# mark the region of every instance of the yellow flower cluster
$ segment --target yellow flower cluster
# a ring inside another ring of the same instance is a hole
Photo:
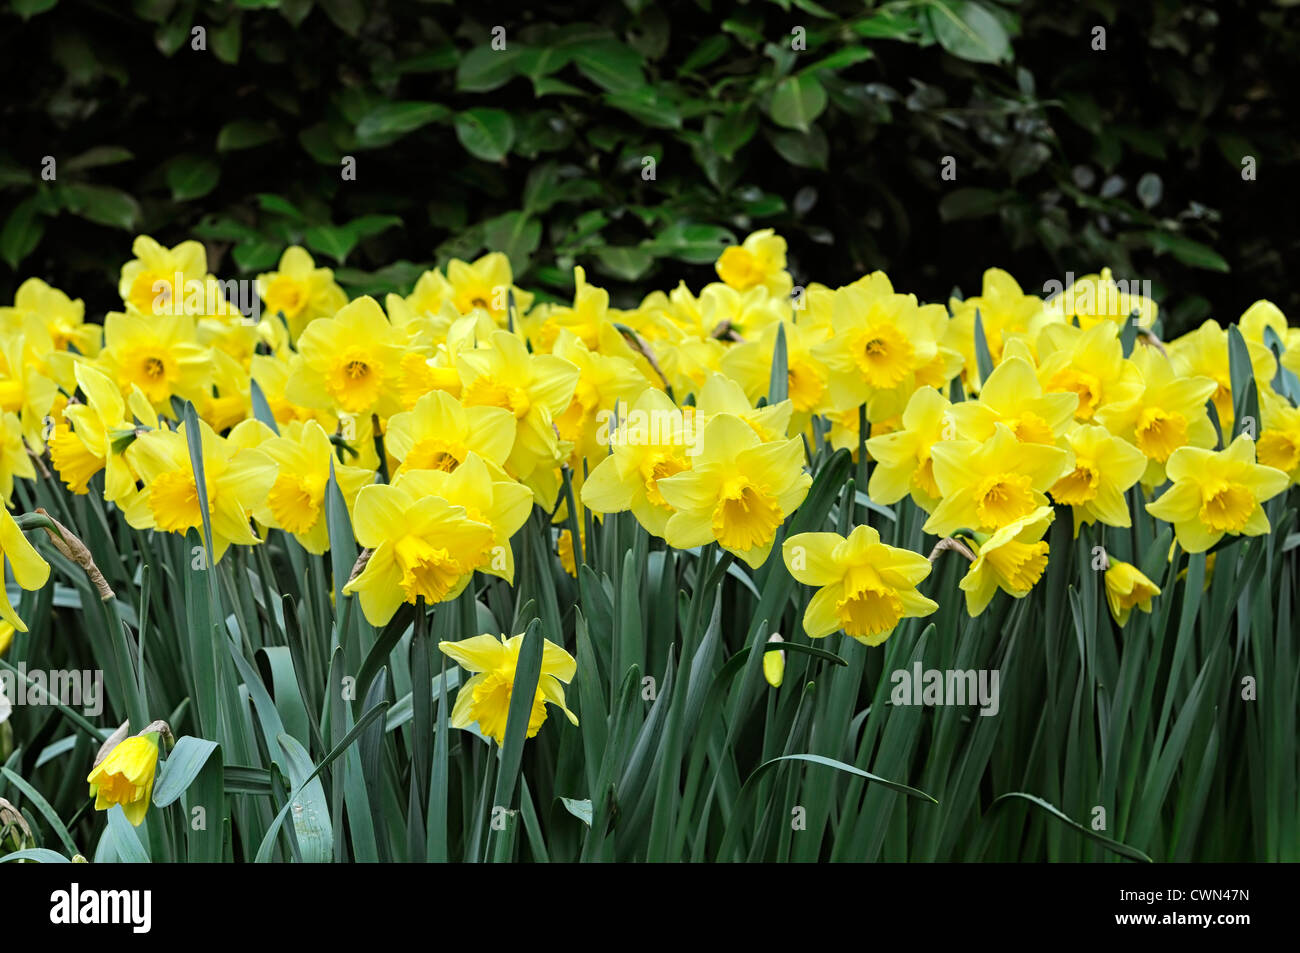
[[[793,287],[783,239],[766,229],[721,253],[716,280],[695,293],[682,284],[621,310],[576,267],[572,304],[545,303],[514,285],[508,259],[498,252],[423,274],[410,294],[348,300],[331,273],[296,246],[255,283],[258,309],[237,308],[196,241],[169,249],[142,235],[120,275],[121,310],[87,324],[82,303],[34,278],[21,285],[12,307],[0,308],[0,489],[9,503],[16,479],[35,479],[33,458],[45,454],[70,491],[102,493],[137,529],[181,533],[202,526],[205,497],[218,560],[230,546],[256,546],[271,528],[290,534],[310,553],[327,549],[326,499],[332,473],[369,560],[347,585],[373,624],[384,624],[402,603],[453,599],[478,571],[513,579],[510,541],[536,504],[566,521],[565,475],[573,481],[574,501],[597,516],[629,510],[645,530],[679,549],[714,543],[754,568],[762,565],[811,484],[809,446],[865,447],[872,464],[868,495],[879,505],[910,498],[929,515],[924,529],[967,550],[973,561],[961,587],[974,615],[1000,590],[1023,597],[1043,574],[1055,504],[1071,508],[1074,524],[1130,525],[1127,491],[1139,486],[1152,515],[1173,525],[1184,550],[1202,552],[1226,534],[1261,534],[1270,528],[1260,504],[1300,479],[1300,412],[1273,382],[1300,371],[1300,335],[1269,302],[1257,302],[1240,318],[1262,409],[1252,431],[1220,451],[1211,406],[1224,433],[1233,425],[1227,330],[1212,320],[1175,342],[1155,339],[1156,304],[1117,285],[1108,271],[1080,279],[1050,301],[1025,293],[1008,273],[990,268],[978,297],[922,304],[878,271],[843,287]],[[785,541],[784,558],[796,578],[819,589],[805,621],[810,636],[842,630],[873,645],[885,639],[901,619],[934,611],[935,603],[917,591],[929,561],[884,545],[869,527],[857,527],[847,539],[821,533]],[[784,399],[767,402],[778,347],[787,365]],[[565,533],[558,546],[571,570],[586,543]],[[206,485],[201,495],[189,460],[193,442],[201,446]],[[1140,330],[1126,357],[1121,330],[1131,314]],[[184,402],[194,403],[198,434],[182,424]]]

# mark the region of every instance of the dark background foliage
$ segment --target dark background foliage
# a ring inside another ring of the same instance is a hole
[[[756,228],[773,226],[789,239],[795,280],[842,284],[875,267],[930,301],[976,291],[985,266],[1007,267],[1028,289],[1111,265],[1117,276],[1150,280],[1176,331],[1208,315],[1231,321],[1260,296],[1300,314],[1287,266],[1300,252],[1292,181],[1300,158],[1289,94],[1300,83],[1298,10],[1282,2],[1153,3],[921,0],[875,5],[835,0],[700,0],[662,4],[633,0],[575,0],[545,6],[370,0],[0,0],[0,298],[33,274],[85,299],[93,314],[116,306],[116,273],[139,231],[171,244],[194,235],[208,243],[212,268],[225,278],[270,269],[287,243],[302,242],[354,293],[405,289],[425,267],[494,248],[507,251],[523,284],[566,297],[577,263],[628,305],[652,288],[705,282],[720,247]],[[44,156],[57,160],[55,181],[40,178]],[[491,48],[493,26],[505,27],[506,50]],[[341,178],[344,156],[355,158],[355,181]],[[940,176],[945,155],[955,160],[955,181]],[[1256,179],[1243,179],[1242,157],[1253,157]],[[807,49],[791,49],[801,28]]]

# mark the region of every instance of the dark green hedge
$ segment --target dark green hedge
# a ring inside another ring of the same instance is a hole
[[[1285,263],[1300,251],[1290,179],[1298,173],[1290,90],[1297,87],[1297,15],[1283,3],[978,2],[935,0],[881,4],[803,0],[650,3],[639,0],[504,5],[377,0],[1,0],[0,297],[34,273],[86,299],[93,312],[114,307],[115,275],[137,231],[170,243],[199,235],[224,275],[269,268],[285,244],[301,241],[354,293],[405,286],[426,266],[496,247],[508,252],[523,283],[565,296],[577,262],[627,302],[653,287],[708,280],[719,247],[755,228],[773,226],[789,239],[795,279],[839,283],[884,267],[900,286],[941,301],[956,282],[973,291],[985,266],[1005,266],[1030,287],[1109,264],[1119,274],[1149,280],[1171,308],[1175,330],[1210,313],[1229,320],[1259,296],[1298,311]],[[44,156],[56,159],[55,181],[41,179]],[[341,177],[345,155],[355,159],[356,180]],[[1242,179],[1242,157],[1254,158],[1256,178]],[[492,49],[495,26],[504,27],[505,50]],[[943,178],[944,156],[952,157],[956,180]]]

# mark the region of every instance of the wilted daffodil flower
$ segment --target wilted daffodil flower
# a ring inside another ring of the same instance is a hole
[[[881,543],[878,531],[866,525],[856,527],[847,538],[830,532],[800,533],[786,540],[781,551],[787,567],[797,581],[820,588],[810,601],[803,618],[804,630],[810,638],[822,638],[839,630],[868,646],[879,645],[889,638],[902,618],[929,616],[939,605],[917,591],[917,585],[931,572],[931,563],[925,556]]]
[[[159,732],[153,731],[123,740],[89,773],[90,795],[95,798],[95,810],[109,810],[115,804],[120,804],[127,818],[133,826],[138,826],[143,822],[151,799],[159,754]]]
[[[509,639],[488,634],[484,634],[458,642],[440,641],[439,650],[475,675],[460,687],[449,723],[454,727],[465,729],[476,723],[482,733],[503,744],[514,681],[524,637],[521,633]],[[547,718],[546,706],[548,702],[559,707],[573,725],[578,725],[578,718],[566,706],[563,685],[571,681],[576,671],[576,660],[561,647],[547,640],[543,647],[541,671],[530,715],[526,738],[533,738]]]
[[[1183,447],[1173,453],[1166,467],[1167,476],[1174,482],[1161,496],[1147,505],[1149,514],[1173,524],[1177,541],[1188,553],[1204,552],[1227,534],[1258,536],[1269,532],[1271,523],[1260,504],[1285,490],[1291,481],[1285,472],[1255,463],[1255,443],[1245,434],[1239,436],[1225,449],[1219,452],[1193,447]]]
[[[1146,612],[1150,612],[1153,597],[1161,594],[1161,589],[1132,564],[1112,559],[1104,577],[1107,602],[1117,624],[1122,626],[1126,624],[1133,608],[1137,607]]]

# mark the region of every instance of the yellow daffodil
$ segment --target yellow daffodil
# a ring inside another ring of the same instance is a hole
[[[931,451],[935,481],[942,499],[925,525],[925,532],[945,536],[963,528],[974,530],[995,530],[1028,516],[1047,504],[1046,491],[1071,469],[1071,453],[1047,444],[1021,443],[1003,423],[997,423],[993,436],[981,443],[965,440],[946,441],[934,445]]]
[[[940,492],[933,473],[932,449],[939,441],[955,438],[955,427],[948,414],[951,404],[943,394],[933,388],[923,387],[913,393],[902,416],[902,429],[869,438],[866,443],[867,452],[877,461],[868,483],[868,495],[877,503],[892,504],[910,494],[916,504],[930,513],[939,502]]]
[[[459,688],[450,719],[452,727],[466,729],[477,723],[480,733],[494,739],[499,746],[504,743],[510,704],[520,652],[524,638],[522,634],[509,638],[484,634],[457,642],[441,641],[438,646],[443,653],[474,675]],[[557,705],[572,724],[578,725],[578,718],[566,705],[564,687],[576,674],[576,660],[560,646],[546,640],[543,647],[541,671],[530,713],[526,738],[536,737],[547,717],[546,703]]]
[[[171,398],[175,396],[201,404],[211,386],[212,372],[209,351],[196,343],[194,322],[190,317],[182,315],[155,316],[132,310],[109,313],[105,319],[105,344],[99,365],[116,381],[121,392],[128,395],[134,385],[141,390],[159,413],[172,415]]]
[[[1085,331],[1103,320],[1121,324],[1136,311],[1138,327],[1151,328],[1158,314],[1158,308],[1154,301],[1143,295],[1144,285],[1136,281],[1124,279],[1116,282],[1110,268],[1103,268],[1100,274],[1082,276],[1047,303],[1047,308],[1067,324],[1076,322]]]
[[[1076,536],[1080,525],[1097,521],[1111,526],[1127,527],[1132,524],[1124,496],[1127,490],[1137,483],[1147,468],[1147,460],[1140,450],[1101,427],[1094,425],[1077,425],[1066,436],[1066,442],[1074,455],[1073,468],[1053,484],[1049,491],[1054,501],[1073,507]]]
[[[996,367],[981,389],[978,400],[963,401],[951,406],[949,414],[961,439],[983,441],[992,436],[995,425],[1002,423],[1022,442],[1055,445],[1072,421],[1078,401],[1077,395],[1069,392],[1044,393],[1033,367],[1020,357],[1009,357]]]
[[[300,336],[307,324],[315,319],[331,317],[347,304],[347,296],[336,283],[331,269],[317,266],[308,252],[299,246],[291,246],[285,250],[279,261],[277,270],[257,277],[258,292],[271,315],[283,314],[295,339]]]
[[[193,438],[182,425],[177,431],[161,429],[148,432],[136,438],[126,450],[127,459],[144,484],[144,489],[126,504],[124,510],[128,523],[138,529],[154,529],[182,534],[202,527],[203,515],[189,450],[189,440]],[[207,500],[214,548],[213,559],[218,562],[231,544],[252,545],[260,542],[250,526],[250,511],[260,502],[257,483],[248,478],[248,469],[262,461],[239,453],[236,442],[216,435],[206,423],[199,421]]]
[[[518,313],[524,315],[532,305],[533,295],[514,286],[509,259],[501,252],[491,252],[470,264],[455,258],[448,263],[445,277],[438,271],[430,271],[421,276],[407,302],[418,312],[437,313],[446,301],[452,302],[460,314],[467,315],[477,309],[486,312],[499,328],[508,324],[508,292],[512,292]]]
[[[49,566],[27,539],[8,510],[0,507],[0,555],[21,589],[36,590],[43,587],[49,576]],[[26,632],[27,628],[9,601],[7,591],[0,590],[0,617],[17,631]]]
[[[918,305],[915,296],[895,293],[886,276],[878,272],[837,291],[833,307],[832,334],[812,352],[828,370],[828,405],[834,410],[847,410],[866,403],[868,419],[874,422],[901,413],[916,384],[918,372],[931,366],[940,351],[929,314],[943,315],[942,305]]]
[[[792,280],[786,269],[787,242],[768,228],[749,234],[740,246],[730,246],[724,249],[715,266],[718,276],[727,286],[742,292],[761,286],[773,295],[780,297],[788,296],[792,287]]]
[[[785,297],[775,297],[764,287],[755,287],[743,292],[722,283],[712,283],[703,289],[699,298],[699,308],[702,321],[712,337],[724,340],[745,340],[757,337],[784,319],[789,319],[791,312],[790,302]]]
[[[1259,436],[1256,447],[1258,462],[1282,471],[1288,474],[1292,483],[1300,482],[1300,408],[1292,407],[1289,402],[1268,391],[1260,391],[1261,404],[1262,430]]]
[[[1227,331],[1212,319],[1206,321],[1198,328],[1169,343],[1168,348],[1173,368],[1180,378],[1200,377],[1212,379],[1216,385],[1212,398],[1221,427],[1226,434],[1232,429],[1234,414]],[[1268,347],[1259,341],[1246,340],[1247,351],[1259,391],[1268,388],[1276,372],[1277,363]]]
[[[794,578],[805,585],[818,587],[803,616],[804,632],[811,638],[821,638],[840,630],[862,643],[873,647],[887,640],[902,619],[927,616],[939,608],[937,603],[918,592],[916,586],[930,574],[932,564],[925,556],[881,543],[878,531],[866,525],[856,527],[847,538],[831,532],[800,533],[786,540],[782,547],[783,560]]]
[[[64,292],[50,286],[40,279],[33,277],[22,282],[15,293],[13,306],[0,307],[0,327],[7,335],[21,332],[29,320],[35,319],[42,323],[51,340],[52,347],[59,351],[75,350],[79,354],[92,358],[97,355],[101,344],[102,329],[97,325],[84,323],[84,304],[81,299],[70,299]]]
[[[962,355],[968,380],[974,383],[979,380],[974,340],[975,314],[978,309],[987,347],[995,366],[1001,361],[1005,342],[1010,336],[1027,333],[1033,320],[1042,314],[1044,307],[1041,298],[1024,293],[1016,280],[1007,272],[998,268],[989,268],[984,273],[981,294],[964,300],[953,298],[949,303],[952,319],[948,332],[950,342]]]
[[[695,412],[691,419],[694,434],[698,435],[710,419],[720,414],[728,414],[739,418],[749,425],[764,443],[785,439],[788,434],[793,408],[792,403],[788,400],[757,407],[751,405],[742,388],[737,382],[721,373],[714,373],[707,378],[696,394]],[[688,408],[682,412],[690,418],[690,412]]]
[[[676,548],[692,548],[714,541],[755,569],[766,560],[780,524],[804,499],[812,479],[804,470],[804,448],[799,438],[763,443],[748,423],[731,414],[719,414],[708,421],[699,437],[699,449],[691,469],[656,481],[665,502],[676,510],[665,525],[665,539]]]
[[[334,447],[317,421],[291,422],[282,429],[281,435],[264,440],[241,457],[241,471],[250,483],[249,497],[253,500],[252,513],[258,523],[291,533],[309,553],[324,553],[330,544],[325,509],[325,496],[332,465],[335,478],[345,503],[350,512],[361,487],[373,481],[373,471],[341,463],[334,455]]]
[[[630,510],[643,528],[652,535],[662,537],[673,510],[660,491],[660,481],[690,468],[697,434],[679,409],[664,392],[648,387],[630,407],[620,406],[616,425],[608,417],[601,425],[597,439],[608,444],[611,451],[591,469],[581,489],[581,503],[597,513],[612,513]]]
[[[298,352],[285,387],[285,397],[296,404],[359,416],[376,414],[384,418],[401,409],[394,390],[402,355],[394,330],[376,301],[367,295],[346,305],[331,318],[319,318],[308,324],[298,341]]]
[[[105,471],[104,497],[107,501],[120,502],[134,494],[137,477],[122,454],[126,444],[134,438],[135,422],[127,416],[128,402],[132,416],[147,428],[156,429],[159,422],[151,404],[138,387],[132,384],[129,401],[123,399],[120,389],[106,374],[89,364],[81,363],[76,366],[76,382],[86,402],[67,406],[62,414],[73,426],[57,423],[50,445],[51,460],[60,476],[74,493],[83,494],[87,492],[89,480],[101,470]]]
[[[131,824],[138,827],[145,818],[152,796],[159,753],[159,735],[152,732],[145,735],[127,738],[119,744],[92,770],[87,779],[90,786],[90,796],[95,797],[95,810],[109,810],[114,805],[120,805]]]
[[[1133,565],[1112,558],[1104,576],[1104,581],[1107,601],[1112,615],[1118,625],[1125,626],[1134,607],[1149,614],[1153,597],[1161,595],[1161,589]]]
[[[574,364],[558,356],[530,354],[521,338],[506,331],[497,330],[482,347],[458,351],[457,368],[462,384],[461,401],[466,407],[495,406],[509,410],[516,420],[516,432],[508,463],[510,473],[530,487],[543,505],[552,508],[559,486],[556,469],[566,454],[554,427],[555,418],[569,408],[581,373]]]
[[[414,603],[420,598],[432,604],[456,597],[472,579],[474,570],[491,566],[495,535],[492,525],[470,519],[464,507],[451,504],[440,496],[416,496],[400,485],[372,484],[359,491],[354,509],[354,532],[359,543],[371,551],[363,570],[344,586],[344,594],[358,594],[366,618],[373,626],[385,625],[403,602]]]
[[[489,558],[476,567],[481,571],[512,581],[514,568],[513,555],[509,541],[527,520],[533,506],[533,497],[528,488],[508,478],[499,467],[470,452],[464,461],[451,472],[440,470],[410,470],[398,477],[394,484],[415,498],[438,497],[455,506],[463,507],[468,519],[490,526],[494,534],[489,546]]]
[[[567,331],[590,349],[598,349],[602,327],[611,321],[608,291],[587,283],[585,269],[576,265],[574,269],[575,292],[573,306],[542,306],[532,310],[541,320],[528,322],[530,326],[528,337],[538,352],[553,353],[555,342],[561,331]]]
[[[1170,457],[1166,470],[1172,484],[1159,498],[1146,505],[1150,514],[1173,525],[1178,544],[1189,553],[1204,552],[1227,534],[1257,536],[1269,533],[1270,524],[1261,504],[1287,489],[1290,479],[1282,470],[1257,464],[1255,443],[1244,434],[1239,436],[1225,449],[1219,452],[1195,447],[1182,447]]]
[[[827,369],[813,354],[813,349],[825,343],[830,333],[830,327],[811,328],[788,320],[768,327],[758,339],[737,344],[728,350],[720,365],[723,373],[741,384],[748,399],[755,402],[768,394],[771,382],[771,368],[778,331],[785,333],[787,361],[787,393],[796,413],[802,415],[799,425],[801,430],[809,414],[819,408],[827,397]]]
[[[1039,580],[1047,564],[1050,546],[1042,539],[1055,516],[1051,507],[1043,506],[1005,525],[976,545],[976,557],[958,586],[966,593],[968,615],[975,617],[982,613],[999,588],[1015,598],[1024,598]]]
[[[37,477],[35,469],[22,435],[22,427],[18,416],[10,412],[0,413],[0,497],[7,506],[13,494],[15,477],[33,480]]]
[[[554,424],[560,439],[573,447],[569,460],[570,467],[580,474],[584,458],[594,461],[601,459],[607,451],[597,438],[599,414],[611,412],[620,403],[626,407],[651,385],[636,364],[624,356],[604,354],[593,350],[571,331],[564,329],[557,334],[552,353],[579,368],[579,375],[569,406],[554,418]]]
[[[1211,447],[1217,437],[1206,412],[1206,403],[1215,392],[1216,384],[1210,378],[1181,376],[1176,373],[1169,359],[1153,347],[1143,346],[1136,349],[1132,358],[1142,375],[1143,385],[1141,393],[1132,400],[1099,408],[1096,416],[1097,422],[1137,446],[1149,460],[1148,469],[1143,479],[1144,484],[1155,485],[1163,481],[1165,462],[1182,446]]]
[[[141,235],[135,239],[131,250],[136,257],[122,267],[119,283],[119,293],[124,303],[131,306],[141,315],[158,316],[164,313],[175,314],[179,313],[187,292],[187,285],[193,282],[204,283],[207,276],[206,252],[202,244],[196,241],[185,241],[168,250],[149,236]]]
[[[394,476],[413,470],[455,470],[471,452],[500,467],[505,464],[515,441],[516,419],[507,409],[491,405],[466,407],[445,391],[432,391],[421,398],[412,410],[396,414],[389,421],[384,437],[386,449],[401,464]]]
[[[29,361],[25,345],[25,335],[20,334],[0,342],[0,412],[18,414],[24,439],[35,452],[43,452],[45,421],[54,403],[58,390],[56,383],[35,371],[35,361]]]
[[[1093,421],[1100,407],[1135,400],[1143,389],[1142,376],[1136,365],[1124,358],[1118,325],[1106,321],[1084,331],[1070,324],[1047,324],[1039,334],[1036,348],[1039,358],[1037,373],[1044,390],[1074,393],[1078,399],[1074,417],[1081,421]]]

